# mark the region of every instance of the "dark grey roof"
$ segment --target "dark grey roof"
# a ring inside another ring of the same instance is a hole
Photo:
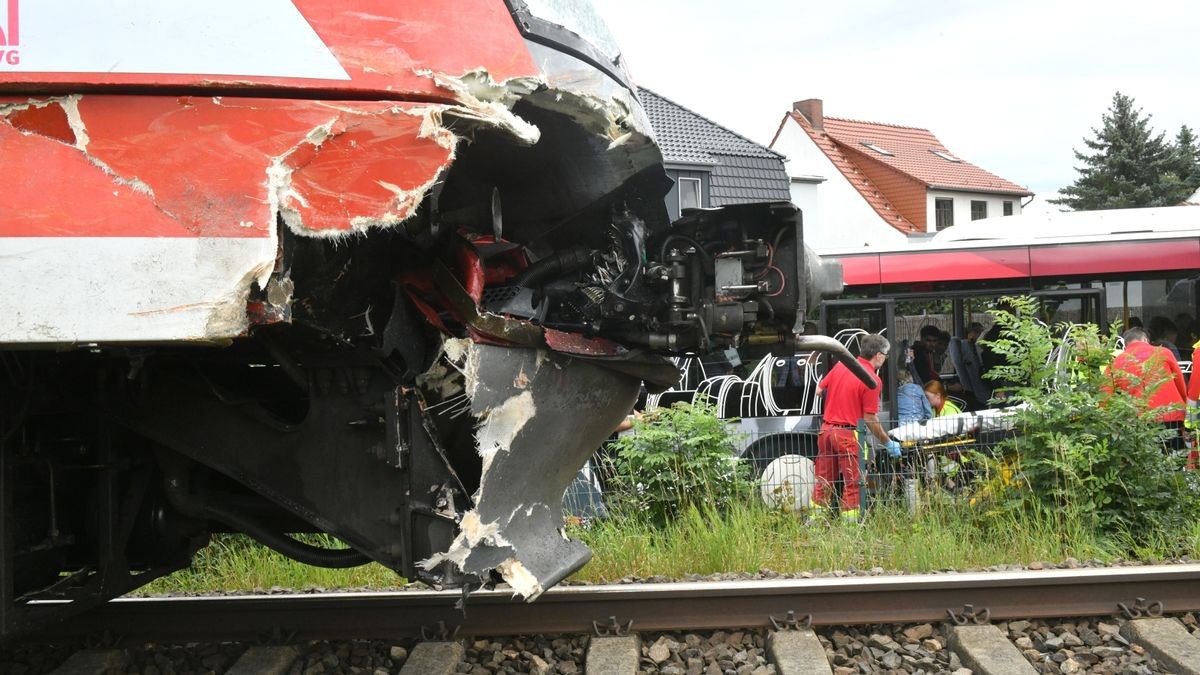
[[[713,155],[719,160],[710,173],[710,201],[713,206],[762,201],[790,201],[790,181],[779,157],[752,157],[718,154]]]
[[[712,206],[752,202],[790,200],[789,183],[782,156],[648,89],[639,88],[639,97],[651,123],[666,163],[711,165],[710,202]]]

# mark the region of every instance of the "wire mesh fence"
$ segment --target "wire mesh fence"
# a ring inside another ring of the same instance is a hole
[[[1020,455],[1023,443],[1013,415],[1003,410],[987,410],[919,421],[880,420],[891,438],[900,441],[900,456],[891,456],[860,421],[857,428],[832,431],[854,439],[851,450],[831,453],[819,440],[822,429],[819,416],[785,418],[786,424],[763,425],[769,420],[743,419],[729,422],[732,439],[730,450],[731,465],[739,465],[752,482],[749,498],[775,509],[802,512],[819,505],[842,511],[858,508],[861,515],[880,504],[916,510],[924,501],[969,498],[990,465],[988,460]],[[608,516],[612,504],[622,501],[622,490],[636,489],[627,480],[622,486],[611,474],[615,449],[606,446],[597,453],[567,490],[563,505],[568,514],[586,519]],[[1195,450],[1186,450],[1191,458],[1187,465],[1195,469]]]

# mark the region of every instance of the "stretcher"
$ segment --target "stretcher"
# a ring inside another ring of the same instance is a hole
[[[933,486],[956,493],[971,481],[973,461],[976,452],[984,451],[1002,437],[1012,432],[1016,424],[1016,407],[962,413],[925,420],[904,423],[889,430],[890,437],[900,442],[904,454],[898,461],[886,467],[878,477],[876,489],[883,490],[888,485],[902,494],[910,509],[914,508],[920,499],[918,485]]]
[[[888,435],[901,443],[902,448],[921,446],[926,447],[930,444],[957,438],[970,437],[986,432],[1002,432],[1011,431],[1015,424],[1014,408],[1007,408],[967,412],[930,419],[904,423],[890,430]]]

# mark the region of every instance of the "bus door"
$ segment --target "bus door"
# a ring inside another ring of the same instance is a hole
[[[1108,329],[1107,307],[1104,287],[1096,288],[1070,289],[1051,289],[1034,291],[1030,294],[1039,300],[1042,314],[1039,318],[1049,326],[1059,322],[1080,323],[1089,323],[1097,325],[1102,333]]]
[[[854,354],[858,354],[858,337],[864,332],[882,334],[893,343],[889,357],[879,374],[882,382],[880,419],[889,419],[893,417],[897,369],[897,364],[903,365],[903,355],[892,337],[895,333],[894,301],[890,299],[864,299],[860,300],[827,300],[822,302],[819,325],[822,334],[840,339]]]

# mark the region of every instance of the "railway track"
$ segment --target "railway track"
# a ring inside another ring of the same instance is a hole
[[[489,636],[584,634],[626,641],[618,651],[636,649],[629,640],[658,634],[758,629],[781,672],[806,672],[786,669],[787,651],[823,659],[824,651],[811,629],[815,627],[925,624],[942,626],[937,637],[950,645],[965,664],[974,651],[1002,643],[1028,667],[1024,656],[994,624],[1066,617],[1126,617],[1121,631],[1145,628],[1136,639],[1148,643],[1154,630],[1146,620],[1200,610],[1200,565],[1159,566],[990,573],[828,578],[699,583],[639,584],[555,588],[531,605],[512,599],[504,589],[472,593],[461,611],[462,594],[428,591],[119,599],[54,628],[53,635],[34,636],[34,640],[72,640],[103,634],[122,636],[123,643],[232,642],[255,643],[267,635],[293,644],[312,640],[422,639],[411,658],[441,643],[445,660],[460,658],[464,637],[467,645]],[[1178,624],[1194,657],[1200,654],[1200,639],[1192,638],[1175,619],[1162,620]],[[646,656],[635,651],[630,657],[633,669]],[[609,642],[592,637],[589,652]],[[979,665],[973,672],[1000,672]]]

